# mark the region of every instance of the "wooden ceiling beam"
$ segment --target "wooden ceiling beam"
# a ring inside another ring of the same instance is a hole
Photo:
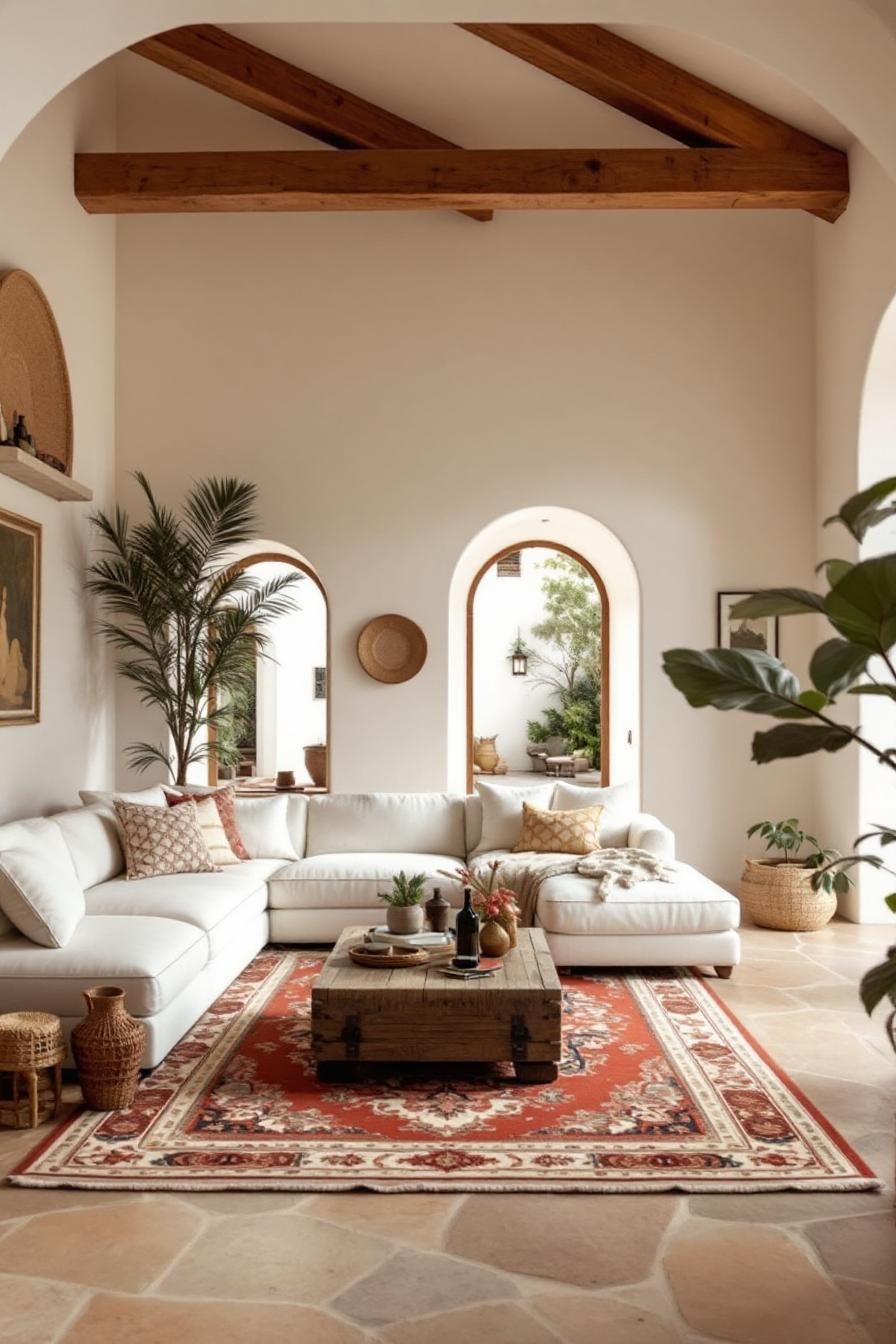
[[[421,149],[457,147],[452,142],[439,136],[212,25],[196,25],[163,32],[133,45],[129,50],[165,68],[338,149]],[[492,217],[489,211],[464,211],[482,223]]]
[[[622,37],[593,24],[496,24],[464,23],[457,26],[594,97],[658,131],[689,146],[838,153],[830,146]]]
[[[848,197],[848,175],[845,157],[833,151],[808,154],[786,150],[759,151],[728,149],[605,149],[454,150],[282,151],[76,154],[74,192],[86,211],[106,214],[434,209],[807,209],[842,210]]]

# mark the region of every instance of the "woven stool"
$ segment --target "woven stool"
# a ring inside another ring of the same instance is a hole
[[[52,1014],[37,1012],[19,1012],[0,1015],[0,1071],[12,1072],[12,1094],[16,1128],[20,1127],[19,1076],[24,1075],[27,1084],[28,1106],[31,1128],[38,1125],[38,1072],[52,1069],[53,1115],[58,1115],[61,1099],[61,1067],[66,1055],[66,1045],[60,1019]]]

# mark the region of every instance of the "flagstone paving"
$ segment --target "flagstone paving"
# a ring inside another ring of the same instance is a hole
[[[736,1015],[865,1158],[886,1184],[882,1193],[729,1195],[467,1195],[112,1194],[0,1187],[0,1342],[7,1344],[303,1344],[445,1344],[458,1339],[485,1338],[496,1344],[676,1344],[802,1344],[892,1344],[896,1334],[896,1230],[893,1219],[895,1064],[878,1017],[869,1024],[856,997],[856,976],[896,939],[893,927],[858,927],[838,922],[811,936],[744,929],[744,963],[731,980],[710,982]],[[0,1176],[15,1166],[47,1130],[0,1130]]]

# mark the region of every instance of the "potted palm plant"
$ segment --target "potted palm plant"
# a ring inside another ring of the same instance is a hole
[[[421,904],[425,891],[426,875],[422,873],[408,876],[402,870],[394,877],[391,890],[378,893],[378,899],[387,904],[387,927],[390,932],[397,935],[407,935],[421,932],[424,920],[424,914]]]
[[[837,909],[837,893],[846,889],[851,881],[845,872],[833,870],[829,865],[841,856],[836,850],[823,848],[815,837],[802,830],[796,817],[776,822],[768,821],[756,823],[747,830],[748,839],[756,835],[766,841],[766,851],[778,851],[777,857],[758,859],[747,858],[739,889],[740,900],[757,924],[763,927],[794,932],[806,932],[818,930],[830,921]],[[807,845],[812,847],[807,854],[801,853]]]
[[[99,631],[120,654],[116,671],[134,686],[141,701],[162,715],[169,742],[134,742],[125,751],[138,772],[162,763],[177,784],[185,784],[189,766],[213,755],[225,766],[240,759],[234,733],[226,731],[255,686],[257,658],[265,654],[270,623],[295,609],[291,590],[302,576],[293,571],[261,583],[233,564],[234,549],[257,538],[256,486],[231,478],[204,480],[189,488],[180,516],[158,502],[144,474],[135,474],[149,511],[146,520],[135,525],[120,507],[110,514],[98,512],[92,520],[100,535],[100,555],[88,566],[86,586],[105,610]]]

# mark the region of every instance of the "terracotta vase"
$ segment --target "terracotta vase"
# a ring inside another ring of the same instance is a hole
[[[480,950],[483,955],[493,958],[501,957],[511,950],[510,937],[504,925],[494,919],[485,922],[480,931]]]
[[[388,906],[386,923],[389,931],[397,935],[407,935],[419,933],[423,930],[424,914],[423,908],[419,903],[411,906],[396,906],[392,905]]]
[[[89,1109],[102,1111],[125,1109],[132,1104],[139,1079],[139,1071],[146,1040],[146,1028],[125,1010],[125,991],[115,986],[100,986],[84,991],[84,997],[88,1006],[87,1017],[72,1031],[71,1042],[84,1100]]]
[[[328,769],[327,746],[323,744],[317,744],[304,747],[304,759],[306,769],[314,785],[318,787],[326,787],[327,783]]]

